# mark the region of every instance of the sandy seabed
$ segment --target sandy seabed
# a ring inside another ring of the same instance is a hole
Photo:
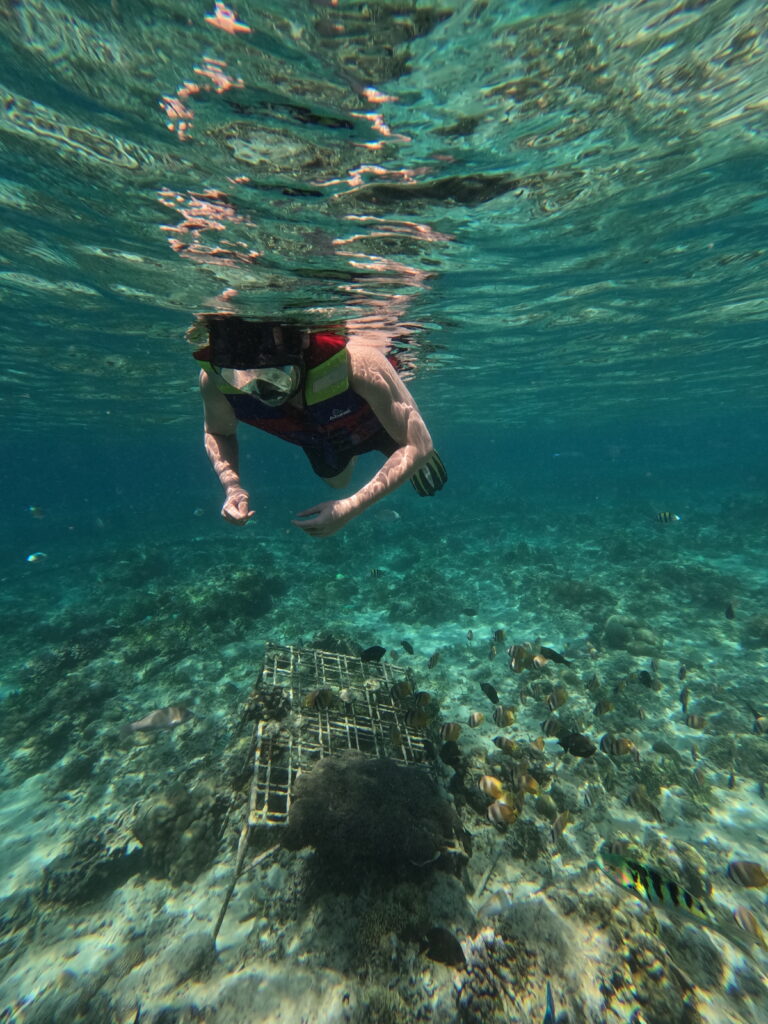
[[[423,505],[397,497],[385,515],[373,510],[338,536],[318,544],[291,532],[250,527],[234,538],[210,518],[195,518],[161,541],[103,541],[100,551],[58,553],[9,573],[0,600],[5,619],[0,776],[0,1021],[114,1024],[293,1022],[541,1022],[549,979],[558,1012],[578,1022],[761,1022],[768,1019],[767,956],[762,933],[741,929],[732,914],[744,907],[766,928],[765,888],[740,886],[726,871],[734,859],[768,866],[768,736],[761,732],[768,640],[765,504],[742,495],[736,533],[731,503],[666,525],[622,507],[598,514],[500,501],[473,519],[442,520],[438,532]],[[241,717],[269,642],[354,651],[381,643],[389,660],[411,669],[415,688],[436,698],[426,731],[440,752],[444,724],[459,723],[459,763],[435,762],[443,799],[454,807],[467,848],[466,861],[452,871],[430,866],[386,870],[367,859],[340,872],[311,851],[283,848],[280,829],[256,830],[216,942],[212,933],[231,881],[248,787]],[[606,842],[686,889],[712,909],[707,925],[676,908],[658,908],[618,886],[597,864]],[[510,794],[531,778],[518,818],[504,830],[489,821],[480,777],[494,776]],[[167,705],[187,705],[195,716],[173,730],[126,734],[125,725]],[[466,964],[452,967],[429,957],[423,935],[432,928],[446,929],[460,941]],[[539,641],[568,660],[512,672],[506,648]],[[584,733],[599,749],[590,757],[572,756],[557,740],[568,731]],[[492,684],[515,721],[502,729],[480,684]],[[599,746],[604,735],[630,740],[632,753],[612,756]],[[501,734],[518,745],[507,754],[492,741]],[[562,722],[558,733],[541,725],[554,714]],[[467,724],[473,711],[486,717],[475,729]]]

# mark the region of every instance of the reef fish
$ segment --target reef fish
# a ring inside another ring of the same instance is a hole
[[[493,685],[487,682],[479,684],[482,691],[494,705],[499,705],[499,696],[497,691]]]
[[[406,652],[410,655],[414,655],[414,648],[412,644],[406,639],[401,640],[401,645]]]
[[[705,903],[693,895],[676,881],[666,878],[655,868],[643,865],[638,862],[607,851],[600,851],[599,862],[604,871],[616,882],[624,888],[655,905],[669,908],[673,907],[685,910],[703,921],[711,921],[711,915]]]
[[[561,664],[567,666],[572,666],[572,661],[566,659],[564,656],[553,649],[544,646],[540,646],[540,653],[550,660],[557,664]]]
[[[656,521],[667,524],[673,522],[681,521],[681,517],[678,514],[662,511],[657,513],[656,517]]]
[[[362,651],[360,655],[360,660],[363,662],[380,662],[387,649],[379,645],[374,645]]]
[[[178,705],[171,705],[151,712],[143,718],[127,725],[127,732],[152,731],[171,729],[189,720],[193,713],[185,707]]]
[[[447,929],[438,926],[429,929],[424,937],[421,950],[431,959],[449,966],[463,969],[466,965],[465,954],[459,941],[454,934]]]
[[[761,888],[768,885],[768,874],[762,866],[757,862],[742,860],[735,860],[728,863],[727,872],[728,877],[737,884],[746,887]]]
[[[596,753],[597,748],[587,735],[576,732],[570,732],[558,738],[559,744],[568,752],[575,756],[582,757],[590,757]]]

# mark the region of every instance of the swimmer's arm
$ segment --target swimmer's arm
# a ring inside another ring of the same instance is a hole
[[[357,347],[350,345],[347,349],[350,362],[350,382],[352,389],[366,401],[386,431],[400,446],[388,459],[370,481],[347,499],[342,499],[352,517],[357,515],[410,479],[416,471],[427,462],[433,451],[432,439],[413,398],[391,364],[380,350],[369,347]]]
[[[204,369],[200,371],[200,389],[204,405],[204,446],[212,466],[225,492],[226,498],[221,515],[232,522],[243,523],[253,515],[248,506],[248,494],[242,486],[239,473],[239,450],[236,432],[237,420],[231,407]]]

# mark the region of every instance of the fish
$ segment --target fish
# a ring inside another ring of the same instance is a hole
[[[623,756],[627,754],[633,754],[636,760],[639,760],[639,752],[635,744],[630,740],[624,737],[615,736],[607,732],[600,740],[600,748],[603,752],[612,756]]]
[[[155,731],[166,729],[172,729],[193,717],[193,712],[181,705],[171,705],[151,712],[143,718],[128,724],[126,732]]]
[[[383,521],[395,522],[400,520],[401,516],[395,509],[385,508],[379,508],[375,514],[377,518]]]
[[[402,699],[406,698],[412,695],[413,691],[413,685],[409,679],[403,679],[392,685],[390,692],[392,697]]]
[[[637,681],[648,688],[657,692],[661,689],[661,683],[650,671],[643,669],[636,672],[636,677]]]
[[[678,679],[681,681],[685,680],[687,673],[687,666],[681,662],[678,672]]]
[[[539,653],[532,656],[531,661],[531,667],[539,671],[543,671],[550,660],[540,653]]]
[[[410,641],[404,638],[401,642],[401,645],[406,652],[410,655],[414,655],[414,648]]]
[[[553,996],[550,982],[547,980],[546,995],[546,1009],[542,1024],[556,1024],[555,1010]]]
[[[704,728],[706,724],[706,719],[701,715],[693,713],[685,714],[684,721],[689,728],[700,730]]]
[[[552,823],[551,834],[552,832],[552,842],[555,843],[560,839],[566,828],[573,820],[573,816],[567,808],[560,812]]]
[[[667,524],[673,522],[681,521],[681,516],[674,513],[663,511],[661,511],[656,514],[656,521],[658,522]]]
[[[495,644],[491,644],[489,648],[488,659],[493,661],[497,655],[497,649]]]
[[[738,885],[745,887],[762,888],[768,885],[768,874],[758,862],[743,860],[734,860],[729,863],[726,872],[729,878]]]
[[[459,771],[461,764],[461,752],[457,742],[449,740],[442,745],[439,752],[439,757],[444,763]]]
[[[386,652],[386,648],[379,645],[375,645],[363,650],[360,654],[360,660],[365,663],[370,662],[380,662]]]
[[[541,724],[542,730],[547,737],[556,737],[569,731],[562,721],[556,714],[550,714]]]
[[[540,653],[549,660],[557,664],[564,665],[568,667],[574,663],[570,660],[567,660],[564,656],[553,649],[541,645],[540,649]]]
[[[733,917],[737,925],[745,931],[752,935],[763,949],[768,949],[764,935],[755,915],[751,910],[745,907],[738,907],[733,910]]]
[[[504,787],[502,783],[498,778],[484,774],[479,780],[478,785],[481,791],[487,796],[494,800],[500,799],[504,793]]]
[[[756,734],[761,735],[768,732],[768,717],[764,716],[752,705],[746,701],[746,705],[754,717],[753,730]]]
[[[419,730],[424,729],[429,723],[430,717],[427,711],[422,708],[415,707],[409,710],[406,715],[405,720],[408,727]]]
[[[515,785],[519,792],[526,793],[532,795],[538,795],[540,787],[538,781],[530,773],[523,771],[516,775],[514,779]]]
[[[613,711],[615,706],[613,702],[607,699],[600,699],[595,705],[593,709],[593,713],[598,716]]]
[[[519,744],[515,741],[507,737],[498,736],[493,739],[493,743],[504,753],[511,756],[516,753],[519,748]]]
[[[678,751],[666,741],[662,739],[655,741],[652,748],[654,752],[658,753],[664,757],[668,757],[680,763],[681,757]]]
[[[482,724],[485,719],[485,715],[481,712],[471,712],[468,719],[468,724],[470,728],[475,728]]]
[[[44,552],[41,551],[37,551],[30,554],[25,558],[28,563],[34,563],[41,562],[47,559],[48,555]]]
[[[500,704],[494,707],[493,718],[495,723],[502,728],[507,727],[515,722],[515,714],[513,710],[509,708],[505,708]]]
[[[545,702],[550,710],[550,711],[554,711],[561,707],[568,699],[568,691],[564,686],[559,685],[554,687],[550,694],[547,697]]]
[[[451,967],[464,969],[466,965],[465,955],[462,947],[456,936],[446,928],[438,926],[429,929],[424,936],[421,950],[428,958]]]
[[[521,672],[526,668],[531,667],[532,663],[533,651],[530,644],[515,644],[506,650],[510,660],[510,667],[515,674]]]
[[[141,1004],[137,1002],[136,1010],[136,1014],[133,1021],[133,1024],[140,1024],[141,1016]]]
[[[501,826],[505,828],[516,820],[519,814],[518,808],[499,799],[490,804],[487,811],[488,819],[494,824]]]
[[[305,708],[316,710],[324,710],[332,706],[335,700],[336,695],[332,689],[326,687],[315,689],[307,693],[302,701]]]
[[[632,788],[629,793],[627,800],[627,804],[645,816],[661,822],[662,818],[660,809],[649,793],[645,784],[640,783]]]
[[[589,757],[596,753],[597,748],[588,736],[577,732],[570,732],[558,738],[559,744],[568,752],[575,756],[582,757]]]
[[[421,708],[428,708],[432,703],[432,695],[426,691],[418,691],[413,696],[414,706]]]
[[[45,518],[45,512],[42,507],[36,506],[29,506],[27,510],[34,519],[40,520]]]
[[[503,644],[505,640],[506,634],[505,629],[499,628],[493,631],[492,638],[493,642],[499,644]]]
[[[725,615],[726,619],[733,620],[735,617],[735,611],[732,603],[728,602],[725,608]]]
[[[461,609],[461,613],[469,617],[474,617],[477,613],[477,609],[468,607]]]
[[[427,668],[431,670],[437,665],[440,659],[440,653],[441,652],[437,651],[432,654],[428,660],[427,664]]]
[[[482,691],[494,705],[499,705],[499,696],[497,691],[493,685],[489,683],[481,683],[480,688]]]
[[[376,578],[381,578],[384,574],[384,570],[377,568],[372,568],[370,571],[370,576]]]
[[[554,800],[550,795],[545,793],[538,796],[535,805],[535,812],[553,823],[557,819],[559,811],[557,805]]]
[[[687,714],[690,695],[690,691],[687,685],[681,689],[679,696],[679,701],[680,699],[683,714]]]
[[[472,629],[468,629],[466,634],[466,638],[468,642],[469,643],[473,643],[472,642],[474,638],[474,634]]]
[[[668,908],[672,907],[684,909],[701,920],[709,923],[713,917],[706,904],[675,881],[667,878],[654,867],[644,865],[635,860],[602,849],[598,853],[598,862],[607,875],[624,888],[654,905]]]
[[[441,738],[445,741],[457,741],[461,733],[461,728],[460,724],[454,722],[445,723],[441,728],[440,733]]]

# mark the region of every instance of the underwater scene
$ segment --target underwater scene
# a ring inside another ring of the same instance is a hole
[[[768,89],[768,11],[756,0],[549,2],[542,0],[242,0],[233,8],[214,0],[8,0],[0,5],[0,260],[3,482],[0,517],[0,1023],[16,1024],[764,1024],[768,1019]]]

